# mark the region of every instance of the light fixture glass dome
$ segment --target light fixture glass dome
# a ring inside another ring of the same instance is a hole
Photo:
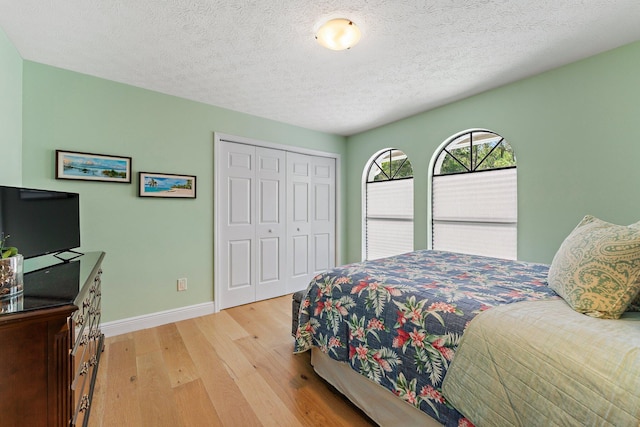
[[[359,28],[351,20],[342,18],[334,19],[327,22],[320,27],[316,35],[317,42],[327,48],[333,50],[343,50],[351,48],[359,42],[361,35]]]

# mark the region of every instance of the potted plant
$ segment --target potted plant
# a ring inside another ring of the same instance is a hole
[[[0,233],[0,298],[15,296],[23,291],[23,256],[18,253],[18,249],[14,247],[5,247],[6,240],[11,236]]]

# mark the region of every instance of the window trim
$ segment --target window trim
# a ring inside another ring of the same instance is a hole
[[[427,234],[426,238],[427,242],[427,249],[432,250],[433,248],[433,181],[435,165],[440,155],[451,142],[466,134],[474,132],[487,132],[492,133],[504,139],[502,135],[489,129],[483,128],[469,128],[449,136],[442,141],[434,151],[430,160],[427,173],[427,226],[426,228]],[[490,171],[504,169],[517,168],[517,166],[509,166],[511,167],[490,169]],[[484,170],[471,172],[474,173],[482,172]],[[459,172],[462,173],[471,173],[468,171],[466,172]],[[446,174],[450,176],[454,174]]]
[[[365,261],[367,254],[367,199],[368,195],[367,188],[367,184],[374,184],[380,182],[388,182],[389,180],[382,181],[369,181],[369,174],[371,168],[376,161],[383,153],[395,150],[401,151],[406,156],[406,160],[410,160],[408,154],[403,150],[393,147],[387,147],[377,151],[368,158],[363,169],[361,183],[361,261]],[[396,180],[415,179],[415,169],[412,177],[392,178],[391,180]],[[413,221],[415,221],[415,205],[414,208],[414,212]],[[415,224],[414,226],[414,234],[415,232]],[[414,238],[414,246],[415,244],[415,236]]]
[[[396,178],[396,176],[407,161],[410,163],[408,156],[404,151],[394,148],[389,148],[382,150],[375,154],[375,158],[370,159],[367,166],[366,182],[367,184],[381,182],[397,180],[406,179],[413,179],[413,176],[409,177],[404,177]],[[393,161],[392,152],[394,151],[399,151],[405,156],[402,162],[393,175],[392,177],[388,175],[377,161],[384,153],[388,152],[389,154],[390,161]],[[376,181],[375,180],[371,181],[369,179],[371,169],[374,165],[375,164],[386,177],[386,180]]]

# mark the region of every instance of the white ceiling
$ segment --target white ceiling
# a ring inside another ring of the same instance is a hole
[[[24,59],[34,61],[315,130],[344,135],[357,133],[640,39],[640,0],[197,0],[0,0],[0,25]],[[334,17],[348,17],[362,29],[362,42],[350,50],[337,52],[320,47],[313,38],[319,23]]]

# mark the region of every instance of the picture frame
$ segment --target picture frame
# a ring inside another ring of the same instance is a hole
[[[139,172],[139,189],[138,193],[139,197],[172,198],[196,198],[196,176],[190,175],[184,175],[163,173],[145,172]]]
[[[60,179],[107,182],[124,183],[128,184],[132,182],[132,158],[128,157],[60,150],[56,150],[55,178]]]

